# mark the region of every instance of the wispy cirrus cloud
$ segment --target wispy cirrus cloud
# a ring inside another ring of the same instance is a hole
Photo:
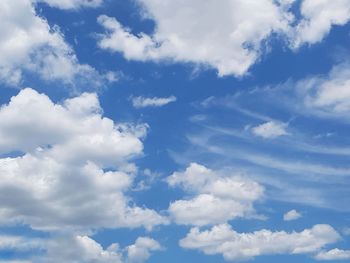
[[[173,102],[174,102],[178,99],[174,96],[164,97],[145,97],[139,96],[137,97],[133,97],[131,98],[132,104],[135,108],[157,107],[161,107]]]

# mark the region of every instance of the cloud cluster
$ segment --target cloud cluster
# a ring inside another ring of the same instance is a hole
[[[169,207],[169,211],[176,223],[181,224],[202,226],[220,223],[224,223],[232,219],[239,217],[249,216],[254,215],[253,202],[259,199],[263,196],[264,188],[257,183],[246,178],[235,176],[222,176],[219,172],[213,171],[199,164],[193,163],[183,172],[176,172],[167,178],[168,184],[173,187],[178,186],[194,197],[184,200],[178,200],[171,203]]]
[[[136,167],[128,160],[142,153],[143,145],[139,137],[144,135],[139,128],[125,125],[118,125],[110,119],[102,117],[98,100],[95,94],[85,93],[78,97],[66,100],[61,104],[55,104],[46,96],[31,89],[24,89],[16,96],[12,98],[9,104],[2,107],[0,111],[0,153],[7,154],[14,152],[22,152],[18,157],[4,157],[0,159],[0,224],[7,224],[23,223],[29,225],[33,228],[42,230],[87,229],[123,227],[136,227],[143,226],[150,229],[155,225],[166,223],[166,219],[154,211],[149,209],[136,206],[124,193],[130,189]]]
[[[50,26],[45,19],[37,14],[32,0],[2,0],[0,4],[0,81],[12,85],[17,85],[21,83],[26,73],[34,73],[39,75],[42,79],[51,81],[58,80],[68,84],[73,84],[79,81],[84,82],[88,81],[99,87],[106,79],[93,68],[86,64],[80,64],[72,48],[65,42],[63,34],[57,26]],[[57,3],[61,6],[67,6],[84,2],[88,3],[92,3],[97,1],[51,1],[45,1],[52,4]]]
[[[291,254],[312,254],[316,253],[325,246],[338,241],[340,237],[336,231],[330,225],[316,225],[309,229],[306,229],[301,232],[293,232],[289,233],[282,231],[278,232],[274,232],[267,230],[261,230],[250,233],[238,233],[232,229],[230,225],[224,224],[212,227],[210,230],[201,231],[197,228],[192,228],[186,237],[180,241],[180,246],[189,249],[196,249],[201,251],[208,255],[221,254],[225,259],[229,261],[248,260],[260,255]]]
[[[149,35],[144,33],[134,34],[128,28],[123,26],[114,18],[103,15],[98,18],[98,22],[107,30],[101,36],[99,46],[103,49],[122,53],[126,59],[142,61],[168,61],[190,63],[216,69],[219,76],[231,75],[240,76],[245,74],[266,49],[269,39],[278,35],[286,45],[295,50],[305,44],[313,44],[322,40],[329,32],[333,25],[344,25],[350,18],[350,7],[347,0],[321,1],[303,0],[300,4],[300,15],[295,15],[292,11],[298,1],[292,0],[262,0],[258,1],[228,0],[218,2],[214,0],[207,1],[191,0],[185,3],[168,0],[164,1],[152,0],[138,0],[142,9],[142,16],[153,20],[156,25],[153,33]]]

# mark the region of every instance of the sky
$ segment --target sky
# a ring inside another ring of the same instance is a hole
[[[0,263],[102,263],[263,262],[350,262],[350,58],[350,2],[346,0],[112,0],[1,0],[0,8]]]

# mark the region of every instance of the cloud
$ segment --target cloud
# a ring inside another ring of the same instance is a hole
[[[122,53],[126,59],[145,61],[162,61],[167,60],[175,62],[188,62],[202,65],[217,69],[219,76],[230,75],[242,76],[258,58],[264,41],[272,34],[287,30],[289,21],[291,18],[289,13],[285,12],[285,5],[279,5],[271,0],[263,0],[254,2],[225,0],[218,3],[212,0],[205,3],[197,0],[188,1],[184,4],[168,0],[161,3],[155,0],[138,0],[143,9],[142,15],[153,20],[156,24],[155,31],[152,35],[141,33],[137,35],[132,34],[131,30],[123,26],[115,19],[104,15],[99,17],[98,21],[106,30],[99,42],[99,46],[103,49]]]
[[[128,262],[137,262],[135,263],[147,261],[146,260],[150,257],[152,251],[156,251],[161,250],[161,247],[159,243],[153,239],[146,237],[139,237],[134,244],[127,247]]]
[[[350,259],[350,250],[346,250],[336,249],[338,248],[327,251],[323,251],[319,253],[315,256],[315,259],[320,260],[346,260]]]
[[[20,236],[0,236],[0,250],[4,250],[8,251],[17,252],[25,251],[29,260],[24,262],[35,262],[39,263],[43,262],[48,263],[58,263],[62,262],[73,263],[79,262],[84,263],[112,263],[135,262],[141,263],[146,261],[151,255],[151,253],[161,249],[160,244],[154,239],[147,237],[138,237],[134,244],[121,249],[118,243],[110,244],[105,250],[100,244],[90,237],[83,235],[65,235],[61,236],[55,236],[48,238],[27,238]]]
[[[20,84],[25,78],[25,74],[30,73],[38,74],[43,79],[49,81],[54,81],[59,80],[66,84],[73,85],[80,82],[86,85],[96,86],[100,86],[107,80],[104,76],[99,74],[95,69],[86,64],[80,64],[72,48],[65,42],[64,37],[58,26],[50,26],[45,19],[37,14],[32,1],[28,0],[4,0],[0,2],[0,18],[1,22],[0,29],[0,82],[15,86]],[[59,2],[59,3],[66,3],[74,1]]]
[[[136,206],[125,192],[131,189],[136,167],[130,160],[142,153],[143,145],[140,139],[144,134],[140,133],[141,129],[130,124],[120,125],[103,116],[96,94],[85,93],[77,97],[65,100],[62,104],[55,104],[46,95],[38,93],[31,89],[24,89],[7,104],[0,109],[0,147],[0,153],[23,152],[19,157],[4,157],[0,159],[0,214],[0,224],[13,224],[20,223],[28,225],[35,229],[55,231],[74,230],[86,230],[99,228],[132,227],[144,226],[149,229],[156,225],[166,223],[166,219],[153,210]]]
[[[157,97],[147,98],[139,96],[140,97],[133,97],[132,99],[132,103],[135,108],[154,107],[160,107],[176,101],[178,99],[174,96],[167,97],[161,98]]]
[[[246,178],[235,176],[222,176],[219,172],[213,171],[199,164],[193,163],[183,172],[176,172],[167,178],[168,184],[173,187],[178,186],[182,188],[194,197],[184,200],[178,200],[171,203],[169,207],[169,211],[176,223],[181,224],[202,226],[226,222],[237,217],[249,216],[254,215],[253,202],[259,199],[263,196],[264,188],[257,183]]]
[[[320,76],[314,76],[301,80],[296,83],[299,94],[297,95],[302,96],[304,105],[311,113],[318,113],[319,115],[334,116],[346,116],[350,111],[350,77],[349,62],[341,63],[333,67],[331,71],[326,75]]]
[[[305,43],[312,44],[319,42],[330,32],[332,26],[337,25],[344,25],[349,21],[350,17],[350,6],[348,0],[333,0],[335,1],[321,0],[317,1],[311,0],[303,0],[301,4],[300,12],[302,17],[292,34],[292,44],[295,48],[299,47]]]
[[[283,220],[285,221],[289,221],[296,220],[302,217],[302,214],[301,214],[294,209],[289,211],[283,215]]]
[[[269,0],[254,1],[234,0],[216,1],[212,0],[205,3],[197,0],[189,0],[185,4],[168,0],[161,3],[156,0],[138,0],[141,7],[141,17],[153,20],[155,24],[155,28],[152,34],[141,33],[137,34],[132,33],[132,30],[124,26],[114,18],[103,15],[97,19],[106,31],[100,37],[98,45],[103,49],[121,53],[127,60],[148,61],[166,61],[188,63],[216,69],[219,76],[233,75],[240,76],[246,74],[250,67],[258,61],[261,55],[268,50],[269,40],[277,36],[281,40],[280,43],[295,50],[305,44],[313,44],[322,40],[330,31],[333,25],[345,25],[350,18],[350,7],[347,0],[322,1],[306,0],[301,1],[300,5],[294,0],[281,0],[277,1]]]
[[[186,237],[180,241],[180,246],[189,249],[196,249],[201,251],[208,255],[222,254],[226,260],[231,261],[248,260],[258,256],[266,255],[289,254],[311,254],[316,253],[326,245],[336,242],[340,237],[338,233],[329,225],[316,225],[309,229],[306,229],[301,232],[294,232],[288,233],[284,231],[277,232],[273,232],[269,230],[262,230],[251,233],[238,233],[231,228],[228,224],[214,226],[211,230],[200,231],[198,228],[192,228]]]
[[[25,238],[20,236],[10,235],[0,235],[0,251],[7,250],[25,251],[29,251],[35,249],[41,249],[44,247],[44,243],[41,239],[29,238]]]
[[[267,122],[252,128],[252,132],[257,136],[259,136],[265,138],[274,138],[279,137],[284,135],[288,135],[288,134],[287,130],[286,132],[287,124],[273,121],[268,121],[270,122]]]
[[[38,2],[43,2],[47,4],[52,7],[63,9],[78,9],[84,7],[97,7],[103,4],[103,0],[32,0]]]

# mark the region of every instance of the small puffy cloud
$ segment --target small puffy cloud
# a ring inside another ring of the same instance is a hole
[[[21,156],[6,158],[0,158],[0,201],[0,224],[11,224],[20,223],[28,225],[36,229],[56,231],[63,230],[87,230],[102,227],[136,227],[143,226],[149,229],[156,225],[166,223],[166,219],[153,210],[136,206],[124,193],[132,188],[133,179],[136,168],[130,159],[142,153],[143,145],[141,138],[146,129],[135,127],[130,124],[119,125],[112,120],[102,116],[102,111],[96,94],[84,93],[77,97],[66,100],[60,104],[55,104],[46,95],[38,93],[31,89],[24,89],[7,104],[2,106],[0,112],[0,153],[6,154],[16,151],[22,152]]]
[[[66,84],[72,85],[79,83],[89,84],[93,86],[100,86],[107,80],[93,68],[86,64],[80,64],[71,46],[65,42],[63,34],[57,26],[50,26],[47,20],[37,14],[33,1],[29,0],[1,0],[0,5],[0,82],[15,86],[22,82],[26,73],[37,74],[43,79],[49,81],[54,81],[59,80]],[[71,3],[88,2],[92,1],[74,1],[70,0],[60,1],[48,1],[46,2],[61,3],[62,6]]]
[[[134,244],[127,247],[127,254],[128,262],[133,262],[137,263],[144,262],[151,256],[151,252],[161,250],[161,247],[159,243],[155,240],[151,238],[145,237],[139,237]]]
[[[238,233],[232,229],[230,225],[225,224],[215,226],[209,230],[201,231],[197,228],[192,228],[186,237],[180,241],[180,246],[189,249],[196,249],[203,252],[208,255],[221,254],[226,260],[231,261],[248,260],[258,256],[267,255],[290,254],[311,254],[319,252],[326,245],[336,242],[340,237],[338,233],[329,225],[316,225],[310,229],[306,229],[300,232],[294,232],[288,233],[284,231],[277,232],[273,232],[269,230],[262,230],[250,233]]]
[[[160,107],[176,101],[178,99],[174,96],[166,97],[163,98],[157,97],[146,98],[148,97],[137,96],[139,97],[134,97],[131,99],[132,103],[132,105],[136,108],[155,107]]]
[[[103,2],[103,0],[32,0],[35,2],[43,2],[47,4],[52,7],[63,9],[78,9],[84,7],[96,7],[100,6]]]
[[[264,188],[257,183],[249,179],[237,176],[222,176],[219,172],[213,171],[199,164],[193,163],[183,172],[176,172],[167,178],[168,184],[173,187],[178,186],[191,195],[191,198],[183,200],[178,200],[171,203],[169,207],[169,211],[176,223],[181,224],[202,226],[226,222],[237,217],[242,217],[254,214],[253,202],[259,199],[263,196]]]
[[[336,249],[334,249],[327,251],[323,251],[319,253],[315,256],[315,259],[320,260],[326,261],[327,260],[333,260],[331,261],[338,260],[350,260],[350,250],[343,250],[335,248]]]
[[[296,220],[302,217],[302,214],[301,214],[294,209],[289,211],[283,215],[283,220],[285,221],[289,221]]]
[[[279,137],[284,135],[288,135],[288,133],[286,130],[287,126],[289,126],[285,123],[283,123],[272,121],[268,121],[270,122],[267,122],[252,128],[252,131],[254,135],[270,139]]]

